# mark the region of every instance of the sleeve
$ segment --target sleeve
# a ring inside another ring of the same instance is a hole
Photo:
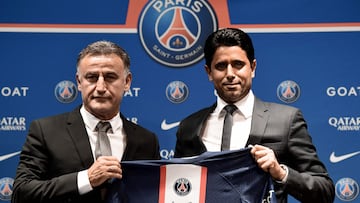
[[[31,202],[47,202],[53,200],[50,202],[58,202],[55,200],[60,200],[64,198],[68,198],[72,195],[79,195],[77,184],[77,172],[54,176],[50,171],[51,171],[50,155],[45,142],[40,123],[39,121],[35,121],[30,124],[29,132],[21,153],[14,183],[14,188],[12,196],[12,203]]]
[[[284,185],[284,190],[291,195],[302,202],[306,202],[329,203],[334,201],[335,193],[334,185],[323,163],[319,159],[317,155],[316,149],[312,142],[312,139],[308,132],[306,123],[300,110],[297,110],[291,118],[292,120],[288,140],[288,155],[287,159],[288,173],[287,181]]]

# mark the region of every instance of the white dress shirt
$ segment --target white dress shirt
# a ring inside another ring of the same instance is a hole
[[[112,132],[107,133],[110,143],[111,147],[112,155],[113,156],[117,157],[119,161],[121,161],[126,145],[126,138],[125,133],[123,129],[123,123],[120,117],[119,112],[116,116],[111,119],[106,121],[110,122],[112,128]],[[95,161],[95,147],[97,139],[97,131],[94,130],[96,126],[100,120],[94,116],[90,113],[82,106],[80,110],[81,115],[85,124],[86,129],[91,147],[94,159]],[[86,170],[85,170],[78,173],[78,188],[80,194],[85,194],[93,189],[90,184],[88,175]]]
[[[238,108],[233,114],[233,122],[231,138],[230,145],[230,150],[234,150],[244,148],[248,139],[251,128],[251,121],[254,104],[254,96],[251,89],[249,93],[245,98],[233,104]],[[217,97],[217,105],[214,111],[210,115],[205,124],[204,130],[202,135],[202,139],[208,151],[221,151],[221,146],[222,134],[223,124],[226,112],[223,108],[228,104],[219,97]]]

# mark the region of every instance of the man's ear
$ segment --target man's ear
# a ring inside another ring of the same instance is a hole
[[[81,91],[82,87],[81,89],[81,83],[79,77],[79,76],[80,75],[76,74],[76,78],[77,86],[78,91]]]
[[[206,65],[205,64],[204,68],[208,76],[209,81],[212,81],[213,79],[211,73],[211,68]]]
[[[125,81],[125,89],[124,87],[125,91],[128,91],[130,89],[132,80],[132,75],[130,71],[126,76]]]
[[[256,59],[255,58],[251,64],[252,74],[252,78],[255,78],[255,74],[257,63]]]

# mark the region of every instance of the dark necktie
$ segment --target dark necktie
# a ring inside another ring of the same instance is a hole
[[[221,147],[221,151],[229,150],[230,148],[231,133],[233,121],[232,113],[238,108],[235,105],[231,104],[224,106],[226,113],[224,120],[223,131]]]
[[[100,121],[97,125],[95,129],[98,133],[97,142],[96,141],[95,151],[95,155],[96,159],[100,156],[110,156],[112,155],[110,143],[107,133],[110,129],[111,131],[111,126],[109,122],[104,122]]]

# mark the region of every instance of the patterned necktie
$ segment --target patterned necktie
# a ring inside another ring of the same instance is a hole
[[[95,151],[95,155],[96,159],[100,156],[110,156],[112,155],[110,143],[107,133],[110,129],[111,131],[111,126],[109,122],[104,122],[100,121],[97,125],[95,129],[98,133],[97,142],[96,141]]]
[[[232,129],[233,119],[232,115],[233,113],[237,108],[235,105],[231,104],[224,106],[226,113],[224,120],[223,131],[221,147],[221,151],[230,150],[231,131]]]

